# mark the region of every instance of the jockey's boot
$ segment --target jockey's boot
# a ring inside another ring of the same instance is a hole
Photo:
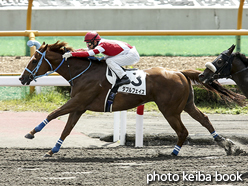
[[[129,78],[125,75],[119,80],[121,81],[117,82],[115,86],[121,86],[125,84],[129,84],[131,82]]]

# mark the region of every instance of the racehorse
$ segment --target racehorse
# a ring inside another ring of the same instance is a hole
[[[67,51],[72,51],[72,48],[67,46],[66,42],[58,42],[49,45],[44,43],[36,51],[19,79],[23,85],[29,85],[31,81],[55,71],[65,78],[71,85],[71,99],[62,106],[48,115],[47,118],[38,125],[24,137],[33,139],[35,133],[40,132],[44,126],[54,119],[62,115],[69,114],[68,120],[62,133],[59,140],[52,149],[44,155],[48,157],[58,152],[64,140],[69,134],[83,113],[87,110],[102,112],[104,111],[104,106],[105,98],[111,85],[107,80],[105,75],[107,66],[104,60],[100,61],[96,60],[90,60],[87,58],[69,58],[65,63],[62,55]],[[188,136],[188,132],[181,120],[180,115],[184,109],[190,116],[199,122],[212,134],[215,140],[222,147],[228,150],[229,141],[225,139],[216,133],[214,128],[206,115],[201,112],[194,104],[193,89],[190,81],[200,82],[198,76],[202,72],[194,70],[173,71],[158,67],[145,70],[146,76],[146,95],[137,95],[125,93],[117,93],[112,107],[113,111],[118,111],[125,110],[136,107],[147,102],[154,101],[170,125],[175,131],[178,137],[177,143],[171,155],[177,155],[180,149]],[[217,93],[224,94],[230,98],[238,100],[234,93],[227,92],[220,84],[213,82],[211,86],[204,84],[206,88]]]
[[[229,78],[235,81],[235,82],[247,98],[248,98],[248,68],[248,60],[245,55],[238,52],[234,53],[233,52],[234,48],[235,50],[235,45],[232,45],[229,49],[222,52],[212,63],[210,62],[206,63],[206,68],[203,73],[202,72],[199,76],[200,81],[204,82],[205,83],[210,83],[214,80],[221,78]]]

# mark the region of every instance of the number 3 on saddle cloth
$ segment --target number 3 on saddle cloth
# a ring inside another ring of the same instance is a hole
[[[118,92],[124,92],[130,94],[146,95],[146,74],[144,71],[136,69],[124,69],[126,72],[128,77],[130,78],[131,82],[132,83],[120,86],[115,86],[116,82],[120,81],[120,80],[117,76],[112,70],[107,67],[106,73],[106,77],[109,82],[112,86],[109,90],[106,96],[105,100],[104,111],[107,112],[112,112],[112,105],[114,101],[115,97]]]

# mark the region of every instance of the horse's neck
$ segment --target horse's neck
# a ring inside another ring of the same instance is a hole
[[[103,71],[100,69],[105,65],[97,64],[86,59],[74,58],[69,58],[67,62],[66,60],[63,65],[63,67],[58,69],[58,73],[62,76],[68,81],[73,78],[80,74],[80,73],[85,72],[80,76],[85,76],[83,75],[87,74],[90,76],[86,79],[91,79],[90,77],[94,76],[97,74],[99,78],[100,74],[99,71]],[[89,75],[89,72],[91,73],[93,74]],[[98,72],[95,72],[96,71]]]
[[[239,58],[240,61],[236,62],[233,62],[232,73],[232,78],[247,98],[248,98],[248,70],[247,68]]]

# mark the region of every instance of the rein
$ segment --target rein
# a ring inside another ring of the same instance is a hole
[[[237,72],[236,72],[230,76],[232,76],[235,75],[244,71],[248,69],[248,67],[247,67],[243,69]]]
[[[36,79],[40,77],[47,76],[57,71],[61,66],[64,63],[65,59],[64,57],[63,59],[60,64],[59,64],[55,70],[53,70],[53,68],[51,64],[47,58],[45,57],[46,53],[46,52],[45,50],[42,54],[40,51],[37,50],[35,51],[42,55],[41,56],[41,57],[37,65],[32,71],[27,68],[24,69],[30,73],[30,76],[32,76],[34,81],[36,81]],[[36,76],[36,74],[38,71],[43,61],[43,59],[47,62],[51,69],[50,71],[42,75]],[[92,63],[90,59],[90,63],[88,67],[83,71],[74,77],[67,81],[71,84],[71,80],[72,81],[83,74],[84,73],[89,69]]]
[[[87,71],[90,67],[92,63],[91,59],[90,62],[90,63],[86,69],[74,77],[72,78],[68,81],[69,83],[73,80],[80,76]]]

